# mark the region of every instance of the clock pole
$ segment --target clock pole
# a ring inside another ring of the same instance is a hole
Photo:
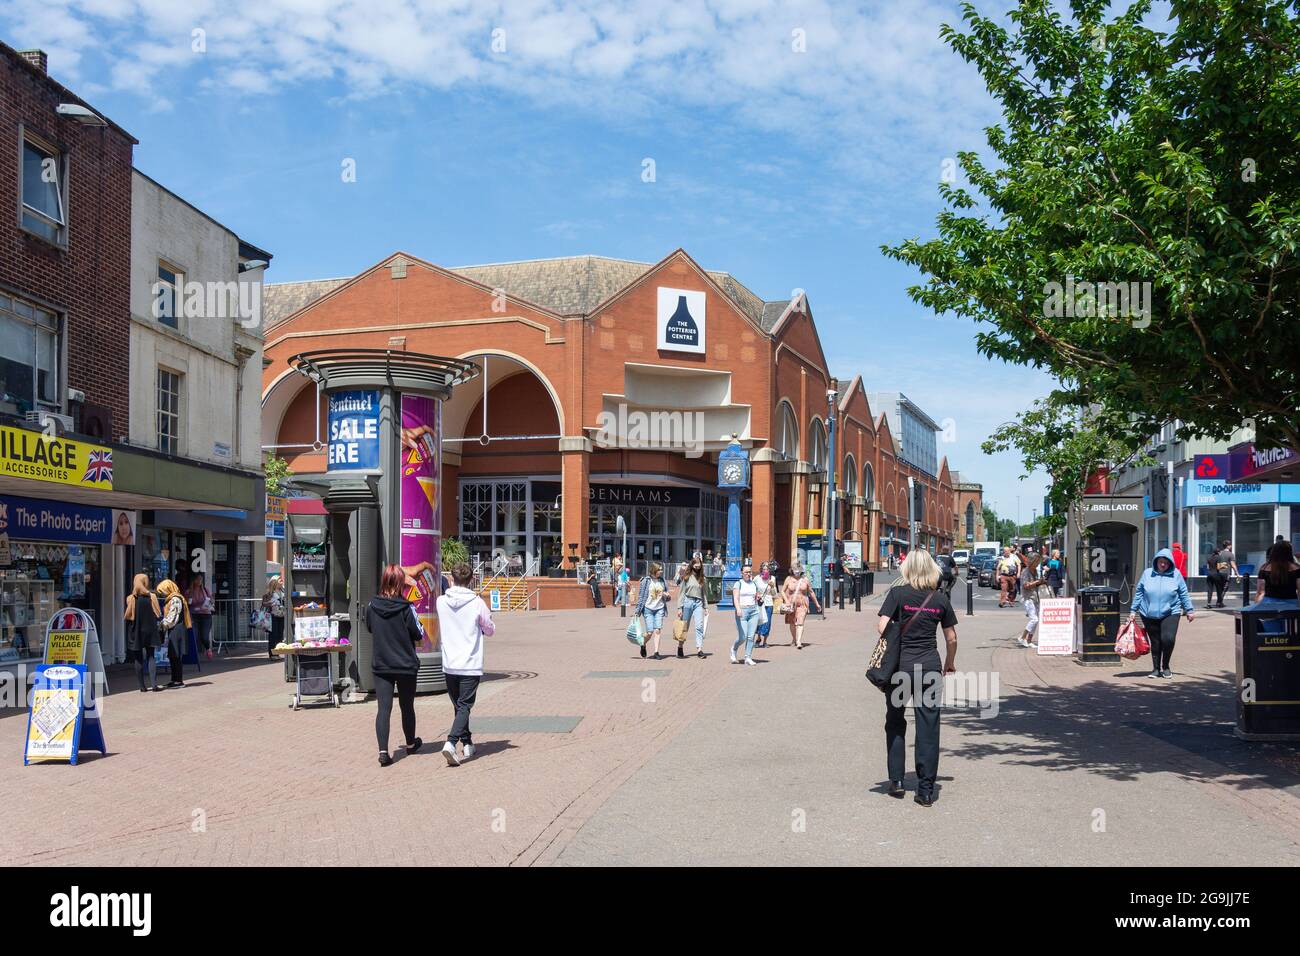
[[[733,434],[730,444],[719,454],[718,481],[719,490],[726,494],[728,499],[727,521],[726,557],[722,583],[722,592],[717,606],[721,609],[733,609],[732,588],[739,579],[743,551],[741,521],[741,495],[749,485],[749,464],[748,455],[740,444],[737,435]]]

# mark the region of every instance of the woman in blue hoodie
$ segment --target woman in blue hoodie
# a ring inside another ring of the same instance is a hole
[[[1152,563],[1152,567],[1144,571],[1137,585],[1130,618],[1140,617],[1149,639],[1153,668],[1149,678],[1173,678],[1169,666],[1181,613],[1185,613],[1189,621],[1194,620],[1193,608],[1185,580],[1175,567],[1172,553],[1168,548],[1159,550]]]

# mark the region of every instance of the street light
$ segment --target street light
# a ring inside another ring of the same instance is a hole
[[[830,570],[834,557],[836,509],[836,467],[835,434],[837,389],[829,388],[826,393],[828,404],[828,431],[827,500],[826,545],[824,551],[826,570],[823,582],[823,613],[830,600]]]

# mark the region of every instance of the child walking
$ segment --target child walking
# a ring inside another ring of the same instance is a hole
[[[483,637],[494,635],[495,627],[488,609],[482,598],[468,587],[472,580],[473,571],[467,564],[461,563],[451,569],[453,586],[437,599],[436,606],[438,616],[443,668],[449,697],[455,708],[454,720],[442,752],[449,766],[457,766],[474,756],[469,719],[483,671]],[[457,756],[456,745],[462,743],[462,753]]]

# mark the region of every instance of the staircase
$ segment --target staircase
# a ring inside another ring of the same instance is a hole
[[[498,574],[484,579],[479,586],[478,592],[484,601],[490,605],[492,590],[500,590],[500,611],[528,610],[530,606],[530,594],[527,584],[528,578],[512,577],[502,574]]]

